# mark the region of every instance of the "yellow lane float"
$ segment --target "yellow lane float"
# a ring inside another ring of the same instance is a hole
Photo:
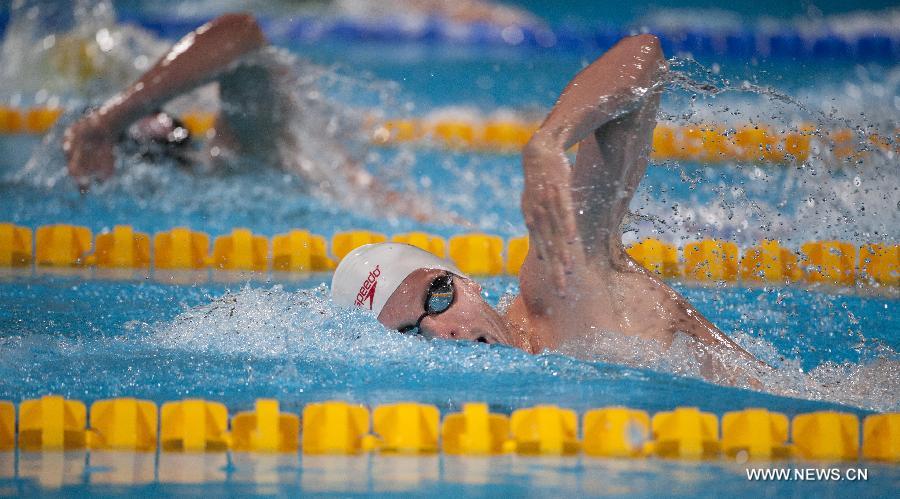
[[[104,233],[97,235],[95,243],[95,252],[93,256],[97,266],[103,268],[150,268],[150,240],[147,234],[135,231],[130,225],[116,225],[111,232]]]
[[[238,228],[232,230],[231,234],[217,237],[214,242],[211,263],[214,268],[222,270],[253,271],[264,271],[268,269],[269,251],[269,243],[266,237],[253,234],[249,229]]]
[[[506,449],[520,454],[539,455],[573,455],[579,452],[581,445],[578,439],[578,418],[574,411],[560,408],[553,405],[540,405],[535,407],[513,411],[510,420],[511,434],[512,438]]]
[[[5,451],[12,450],[15,445],[16,428],[15,423],[15,409],[13,404],[8,401],[0,401],[0,451]]]
[[[740,261],[740,279],[747,281],[782,282],[791,282],[799,280],[803,274],[799,266],[797,257],[790,249],[782,247],[777,241],[769,240],[763,240],[758,246],[754,246],[744,251]]]
[[[858,458],[859,452],[859,421],[856,415],[832,411],[823,411],[813,413],[801,414],[794,417],[792,423],[792,438],[796,455],[806,459],[831,460],[854,460]]]
[[[269,239],[245,229],[235,229],[229,234],[217,237],[209,255],[209,235],[181,227],[157,233],[153,239],[152,255],[148,236],[127,225],[115,226],[112,231],[99,234],[94,243],[89,228],[66,224],[46,225],[37,228],[33,249],[30,228],[0,222],[0,267],[29,266],[32,262],[39,266],[90,266],[164,270],[213,268],[217,270],[296,272],[322,272],[334,270],[336,263],[330,256],[326,237],[303,230],[295,230],[273,236],[270,244]],[[773,240],[765,240],[741,251],[734,242],[710,239],[689,242],[680,250],[674,245],[655,238],[648,238],[627,246],[626,251],[634,261],[663,278],[713,282],[773,283],[778,284],[802,281],[813,284],[884,287],[897,286],[900,281],[900,244],[866,243],[859,247],[843,241],[808,241],[796,252]],[[465,273],[476,276],[517,275],[529,250],[528,236],[512,237],[505,241],[500,236],[481,233],[459,234],[448,239],[422,232],[394,234],[390,240],[416,246],[443,258],[449,258]],[[331,240],[331,254],[339,259],[360,245],[388,241],[386,234],[364,230],[335,233]]]
[[[678,408],[673,411],[656,413],[653,417],[652,422],[653,441],[650,446],[654,454],[661,457],[672,458],[703,459],[715,457],[719,454],[720,446],[718,431],[718,420],[716,416],[710,413],[702,412],[695,408]]]
[[[528,253],[530,246],[529,236],[522,236],[520,237],[514,237],[509,239],[507,247],[507,256],[506,273],[510,275],[518,275]]]
[[[490,413],[487,404],[479,403],[468,403],[463,406],[462,412],[449,414],[444,418],[441,435],[444,452],[450,454],[481,455],[491,455],[503,453],[505,444],[509,438],[510,428],[510,422],[508,416]]]
[[[811,282],[818,282],[851,285],[855,282],[856,272],[856,249],[852,244],[840,241],[816,241],[804,243],[800,248],[803,255],[802,265],[805,267],[807,278]]]
[[[503,240],[498,236],[478,233],[453,236],[449,241],[449,257],[464,273],[472,275],[499,275],[504,271],[503,250]]]
[[[722,418],[722,447],[725,454],[733,457],[743,453],[748,459],[759,459],[785,458],[790,456],[790,449],[787,444],[788,436],[788,418],[783,414],[770,412],[764,409],[745,409],[747,410],[725,413]]]
[[[860,247],[859,254],[859,277],[865,279],[871,279],[881,284],[896,286],[900,280],[900,245],[889,246],[884,244],[866,244]]]
[[[85,259],[92,250],[92,234],[89,228],[65,224],[58,224],[38,227],[36,237],[36,265],[63,267],[80,266],[85,263]]]
[[[600,409],[596,409],[586,412],[583,419],[584,437],[583,443],[584,453],[591,456],[614,457],[639,457],[645,455],[646,445],[650,437],[650,419],[648,414],[644,411],[630,409],[622,407],[611,407]]]
[[[310,233],[304,230],[293,230],[288,233],[277,235],[272,238],[272,270],[301,272],[320,271],[327,271],[335,269],[335,264],[328,256],[324,237]]]
[[[647,238],[626,248],[626,252],[639,264],[651,271],[665,278],[677,277],[681,274],[678,261],[677,250],[675,246],[661,241],[654,238]]]
[[[279,404],[276,400],[268,399],[258,399],[255,404],[255,411],[237,413],[232,420],[231,449],[235,451],[252,452],[297,452],[299,445],[300,424],[298,415],[279,412]]]
[[[865,417],[863,425],[863,456],[867,459],[887,461],[896,463],[900,462],[900,413],[874,414]]]
[[[361,405],[355,405],[340,401],[329,401],[305,405],[303,413],[302,449],[305,454],[356,454],[373,449],[374,440],[369,437],[370,423],[369,410]]]
[[[400,454],[429,454],[438,452],[439,422],[440,416],[437,408],[431,405],[408,402],[377,406],[373,412],[373,431],[379,437],[378,450],[383,453]]]
[[[88,434],[88,445],[90,449],[110,450],[155,451],[157,446],[158,424],[158,412],[156,404],[150,401],[127,398],[95,401],[90,407],[90,430]]]
[[[0,267],[27,266],[31,264],[33,257],[32,232],[30,228],[21,227],[8,223],[0,223]]]
[[[702,281],[735,281],[737,274],[737,260],[738,250],[735,243],[716,240],[703,240],[703,241],[687,243],[683,251],[685,262],[684,275],[689,278]]]
[[[254,410],[235,414],[229,431],[228,411],[223,404],[194,398],[162,404],[157,421],[157,405],[151,401],[123,398],[95,401],[90,408],[90,426],[86,425],[88,412],[83,402],[52,395],[19,403],[18,427],[13,403],[0,400],[0,451],[11,451],[17,439],[20,450],[31,452],[87,449],[152,452],[159,446],[165,452],[244,452],[348,455],[376,451],[387,454],[432,454],[440,451],[456,455],[493,455],[512,452],[527,455],[561,456],[579,454],[597,457],[640,458],[653,455],[668,458],[697,459],[724,456],[741,461],[752,459],[767,460],[790,457],[820,460],[855,460],[859,458],[900,463],[900,412],[867,415],[863,424],[861,450],[859,419],[855,414],[827,411],[798,414],[792,418],[789,442],[787,416],[757,407],[723,414],[719,439],[719,417],[692,407],[680,407],[650,415],[644,411],[619,406],[587,410],[583,416],[583,441],[578,439],[578,417],[575,412],[552,405],[542,405],[514,410],[511,416],[491,413],[486,403],[465,403],[461,412],[445,414],[442,421],[436,406],[407,402],[376,406],[371,414],[365,406],[339,401],[308,403],[302,417],[281,411],[278,400],[257,399]]]
[[[168,402],[162,405],[161,416],[160,445],[163,451],[204,452],[214,452],[225,451],[228,447],[229,442],[227,409],[223,404],[199,399],[187,399],[182,401]]]
[[[80,449],[86,448],[86,408],[83,402],[52,396],[45,396],[40,399],[23,401],[19,407],[19,433],[18,440],[19,448],[24,451],[54,451]]]
[[[154,266],[161,269],[199,269],[205,267],[209,251],[210,239],[208,234],[197,232],[184,227],[180,227],[167,231],[157,233],[154,238]]]

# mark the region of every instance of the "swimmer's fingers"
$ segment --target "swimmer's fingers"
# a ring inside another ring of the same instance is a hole
[[[561,216],[560,210],[561,202],[560,196],[561,192],[555,184],[544,185],[545,197],[545,208],[547,212],[547,216],[543,225],[548,233],[546,237],[545,246],[547,261],[557,296],[564,297],[566,288],[566,271],[568,255],[566,245],[562,243],[562,232],[560,224]]]
[[[115,157],[113,145],[111,143],[106,145],[108,147],[102,147],[99,149],[95,158],[93,158],[96,162],[96,178],[100,181],[106,181],[113,177],[115,172]]]
[[[540,221],[541,215],[540,211],[541,209],[539,205],[535,205],[531,202],[531,198],[527,193],[523,195],[522,210],[526,225],[529,231],[530,237],[530,245],[539,260],[544,260],[545,254],[543,245],[546,238],[541,234],[542,224]]]
[[[117,134],[113,133],[104,126],[89,117],[85,117],[70,126],[64,133],[62,146],[67,160],[67,167],[69,175],[75,180],[80,190],[85,191],[92,181],[103,181],[113,177],[115,161],[114,147]]]
[[[530,245],[534,247],[535,254],[538,260],[544,262],[548,259],[549,254],[548,245],[552,237],[551,228],[547,222],[548,213],[546,209],[541,203],[536,201],[537,194],[526,193],[523,197],[523,211],[529,231],[530,239]]]
[[[577,237],[577,231],[571,193],[568,185],[555,184],[549,186],[551,211],[553,215],[552,226],[554,233],[554,241],[557,245],[556,251],[563,265],[565,274],[570,274],[573,265],[571,248]]]
[[[111,151],[105,151],[101,149],[92,154],[88,154],[81,152],[72,156],[67,165],[69,175],[74,179],[80,190],[87,191],[92,182],[102,182],[111,178],[114,173],[114,157]]]
[[[567,182],[553,182],[542,186],[543,196],[543,205],[547,215],[543,224],[546,234],[543,248],[550,267],[550,272],[553,277],[558,296],[565,297],[567,288],[567,276],[572,273],[573,263],[573,256],[572,247],[577,237],[574,211],[573,210],[571,193]]]
[[[523,214],[530,233],[530,242],[537,258],[547,270],[547,274],[550,275],[558,296],[564,297],[567,285],[566,270],[569,257],[568,248],[561,241],[557,223],[558,218],[557,209],[559,196],[554,192],[561,192],[543,185],[536,189],[527,190],[523,198]]]
[[[67,161],[67,170],[70,177],[74,180],[80,191],[85,192],[88,190],[91,179],[89,174],[84,167],[84,163],[81,154],[77,152],[72,152],[68,149],[66,149]]]

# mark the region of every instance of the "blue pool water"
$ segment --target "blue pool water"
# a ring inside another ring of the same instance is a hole
[[[167,276],[113,275],[99,271],[0,271],[0,400],[19,400],[55,393],[89,402],[107,397],[130,396],[162,402],[191,396],[225,402],[231,413],[251,408],[256,397],[277,397],[284,409],[297,413],[308,402],[337,398],[371,405],[404,400],[436,404],[444,414],[471,400],[486,401],[499,413],[546,402],[581,411],[613,404],[654,411],[692,405],[717,414],[754,405],[790,414],[833,408],[858,414],[900,410],[900,323],[896,291],[794,287],[675,286],[725,333],[775,368],[757,392],[702,381],[686,362],[641,357],[639,344],[622,340],[620,359],[590,348],[531,356],[507,347],[420,340],[389,331],[359,312],[336,309],[327,298],[328,275],[283,276],[203,275],[197,284],[178,284]],[[45,139],[21,136],[0,137],[0,220],[33,227],[50,223],[75,223],[100,231],[122,223],[150,233],[183,225],[218,236],[240,226],[268,236],[299,227],[325,235],[360,227],[390,234],[417,229],[448,236],[475,228],[508,237],[526,233],[518,203],[523,184],[518,155],[456,152],[409,147],[365,149],[365,164],[395,186],[414,190],[439,208],[460,214],[471,226],[453,225],[440,218],[424,223],[309,195],[300,179],[267,165],[226,175],[198,175],[164,164],[126,160],[116,180],[81,196],[63,176],[57,128]],[[747,487],[746,464],[727,460],[709,463],[504,457],[488,459],[369,457],[344,458],[150,455],[146,456],[72,453],[41,455],[0,453],[0,493],[81,495],[88,492],[143,494],[267,494],[303,491],[344,495],[379,492],[431,495],[781,495],[886,495],[900,483],[898,467],[865,462],[870,480],[857,483],[770,482]],[[805,164],[786,167],[734,163],[713,167],[690,162],[652,164],[632,204],[625,241],[653,235],[675,243],[709,237],[732,240],[745,248],[766,237],[796,248],[806,240],[838,238],[856,243],[898,242],[900,219],[895,157],[874,155],[861,164],[846,164],[821,151]],[[318,45],[292,44],[287,49],[333,71],[337,83],[323,89],[390,116],[424,116],[440,112],[479,118],[498,112],[540,118],[574,72],[590,61],[584,54],[384,44],[374,46],[331,41]],[[714,93],[672,83],[664,100],[661,119],[683,124],[703,121],[795,123],[856,127],[888,133],[898,125],[898,65],[887,63],[723,59],[689,62],[683,54],[671,64],[690,81],[711,84]],[[628,23],[638,15],[606,6],[590,14],[584,1],[562,9],[534,8],[551,22],[598,22],[607,11],[609,23]],[[514,278],[482,279],[490,303],[518,289]],[[784,467],[821,467],[825,464],[792,462]],[[820,6],[828,15],[842,11],[840,6]],[[74,92],[66,98],[81,105],[85,99]],[[764,90],[771,86],[791,99]]]
[[[896,389],[897,364],[883,353],[897,351],[896,300],[784,289],[679,288],[726,332],[745,331],[742,343],[780,369],[770,381],[771,390],[792,393],[796,398],[713,385],[695,378],[549,353],[533,356],[506,347],[419,340],[385,330],[371,318],[331,307],[320,284],[327,276],[283,284],[264,282],[179,286],[154,281],[114,282],[69,275],[5,276],[0,285],[3,362],[0,366],[0,399],[25,399],[51,392],[86,401],[128,395],[160,402],[194,396],[226,402],[231,412],[250,410],[256,397],[277,397],[284,410],[299,413],[305,403],[330,399],[349,400],[371,405],[408,400],[436,404],[444,413],[459,410],[465,401],[487,401],[493,410],[504,413],[538,403],[552,403],[582,412],[593,407],[621,405],[655,411],[690,405],[719,414],[741,407],[764,407],[789,414],[832,408],[867,415],[868,409],[897,410]],[[343,494],[376,492],[436,494],[546,494],[552,489],[577,494],[720,495],[745,492],[747,463],[728,461],[708,463],[550,458],[358,457],[334,458],[228,455],[139,457],[76,453],[46,456],[19,454],[19,479],[10,482],[13,453],[0,454],[0,491],[32,492],[161,494],[184,493],[270,494],[303,491]],[[896,466],[865,463],[870,481],[848,486],[873,495],[898,479]],[[806,494],[847,492],[847,485],[787,482],[764,485],[771,493]],[[509,278],[485,281],[489,300],[515,287]],[[822,467],[822,463],[794,463],[790,467]]]

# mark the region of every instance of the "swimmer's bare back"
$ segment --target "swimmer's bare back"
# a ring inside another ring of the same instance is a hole
[[[625,38],[580,73],[565,88],[551,112],[523,150],[525,185],[521,206],[530,237],[530,249],[520,272],[520,294],[506,314],[511,326],[522,333],[524,346],[536,352],[588,335],[612,332],[654,340],[667,349],[680,331],[717,351],[727,351],[752,360],[751,356],[720,331],[679,294],[628,256],[621,241],[620,225],[647,166],[666,63],[657,39],[650,34]],[[565,151],[577,144],[576,164],[571,165]]]

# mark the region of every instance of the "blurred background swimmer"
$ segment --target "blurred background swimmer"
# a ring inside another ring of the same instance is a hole
[[[312,190],[338,201],[359,203],[361,198],[367,199],[373,208],[423,221],[435,219],[437,211],[427,202],[399,203],[404,194],[390,189],[367,171],[351,149],[359,143],[352,136],[317,134],[319,130],[336,127],[333,116],[316,115],[328,121],[297,125],[296,117],[310,111],[292,97],[293,60],[269,46],[256,20],[250,14],[225,14],[203,25],[181,39],[155,64],[136,81],[67,128],[62,139],[69,173],[84,191],[92,182],[106,181],[115,174],[116,150],[125,135],[142,150],[163,145],[163,150],[179,154],[189,144],[187,130],[168,114],[157,111],[167,102],[210,82],[218,83],[219,111],[202,153],[193,159],[215,170],[246,168],[248,164],[273,164],[303,177]],[[460,221],[453,214],[442,214],[441,221]]]

